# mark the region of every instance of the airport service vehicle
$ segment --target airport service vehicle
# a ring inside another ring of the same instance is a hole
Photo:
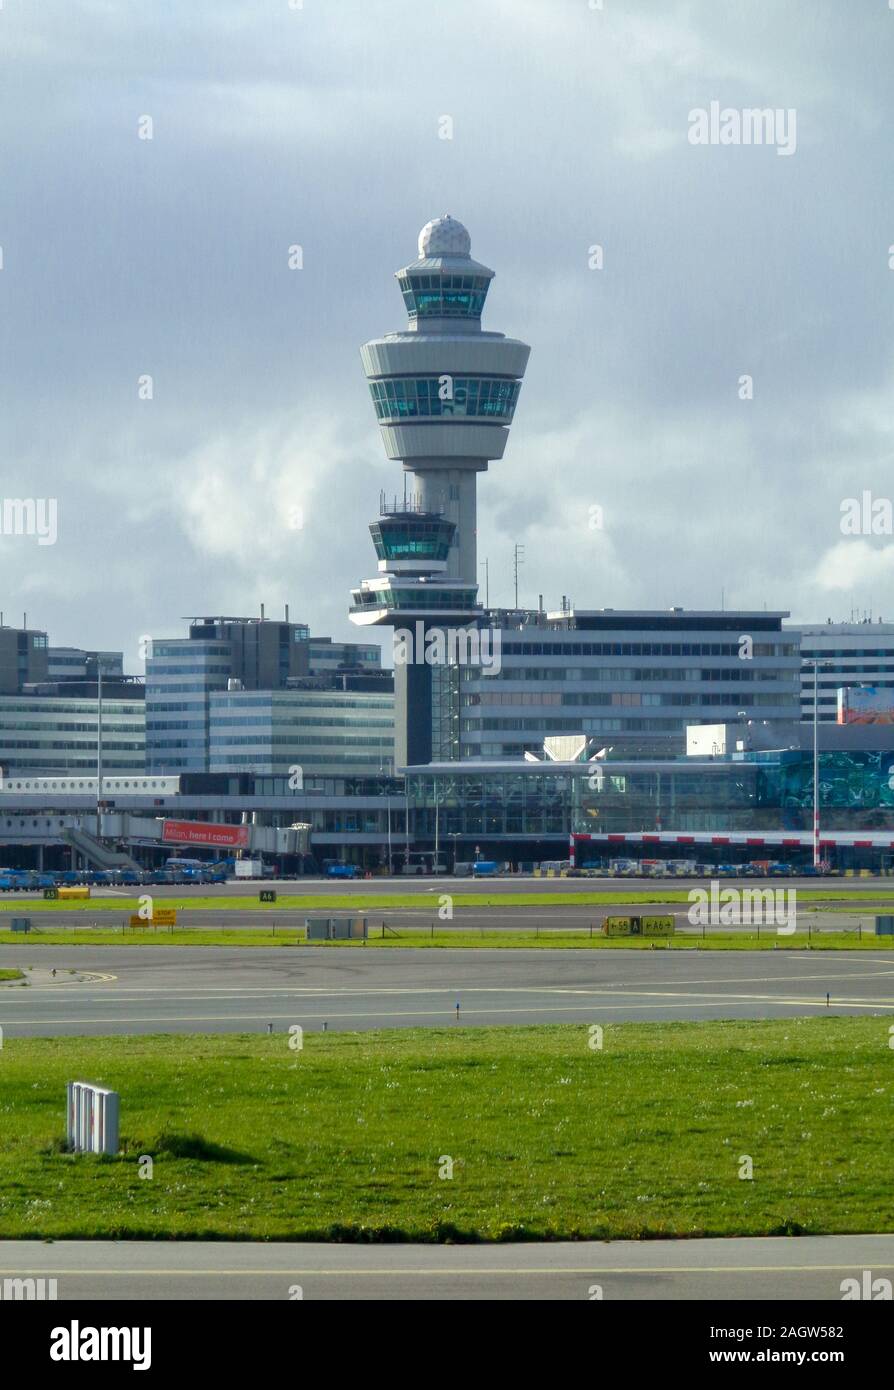
[[[694,860],[676,859],[668,859],[665,866],[667,876],[672,877],[688,877],[697,874],[699,870],[699,867]]]
[[[768,872],[770,876],[788,876],[792,874],[792,866],[783,862],[771,862],[769,866]]]
[[[13,891],[23,891],[30,887],[27,874],[16,870],[2,869],[0,873],[0,891],[4,892]]]
[[[186,884],[204,884],[225,881],[225,871],[203,860],[180,857],[171,857],[166,862],[166,870],[173,874],[175,882]]]
[[[730,864],[721,864],[716,866],[713,872],[719,877],[737,877],[739,873],[738,866]]]
[[[327,865],[325,873],[327,878],[350,879],[356,879],[361,877],[361,871],[358,865],[350,864],[342,864],[336,863]]]
[[[205,862],[199,859],[176,856],[170,856],[165,863],[165,868],[173,872],[182,873],[188,873],[205,870]]]
[[[239,859],[235,861],[235,877],[238,879],[251,879],[264,877],[264,867],[262,859]]]
[[[638,876],[639,872],[639,861],[628,858],[620,858],[610,861],[610,869],[613,876],[627,876],[629,877]]]
[[[473,877],[482,877],[495,876],[499,873],[500,867],[496,861],[478,861],[473,864],[472,871]]]

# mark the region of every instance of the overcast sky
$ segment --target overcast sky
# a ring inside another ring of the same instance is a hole
[[[512,602],[512,543],[526,545],[519,600],[596,607],[736,607],[790,608],[796,619],[848,618],[853,608],[894,619],[894,537],[841,535],[843,499],[894,494],[894,249],[894,13],[885,0],[657,0],[653,3],[583,0],[303,0],[10,0],[0,8],[0,427],[4,498],[58,499],[58,541],[0,534],[0,601],[6,621],[47,628],[52,643],[124,648],[128,670],[139,670],[138,637],[181,635],[183,614],[290,612],[320,634],[360,638],[347,616],[350,586],[376,570],[368,530],[382,489],[402,491],[401,467],[385,459],[358,356],[362,341],[406,325],[393,271],[415,257],[419,227],[448,210],[470,228],[473,255],[496,270],[483,325],[526,340],[533,348],[505,458],[479,479],[479,558],[489,557],[491,601]],[[796,148],[690,144],[690,111],[729,107],[795,111]],[[289,270],[289,246],[302,245],[304,269]],[[603,269],[590,269],[591,246],[603,247]],[[152,399],[139,399],[142,376],[152,376]],[[753,399],[742,399],[741,377],[753,378]]]

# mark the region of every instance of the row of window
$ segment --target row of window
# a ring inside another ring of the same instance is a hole
[[[737,643],[693,643],[627,642],[623,643],[535,642],[504,641],[502,648],[504,655],[535,655],[565,657],[570,656],[648,655],[655,656],[739,656],[742,647]],[[754,643],[752,650],[753,657],[794,657],[798,655],[798,646],[786,643]]]
[[[462,730],[465,734],[486,731],[541,731],[545,733],[611,732],[635,731],[668,732],[681,732],[685,727],[685,721],[678,719],[567,719],[546,717],[542,719],[503,719],[462,720]],[[467,751],[466,756],[474,755]]]
[[[486,299],[489,281],[486,277],[445,275],[414,275],[397,277],[406,308],[410,319],[430,317],[480,318]]]
[[[212,656],[217,657],[230,655],[231,644],[224,640],[210,642],[193,639],[182,639],[174,643],[152,642],[148,652],[149,660],[161,657],[189,657]]]
[[[12,716],[18,713],[32,715],[68,715],[85,714],[92,715],[95,721],[97,710],[97,701],[77,702],[73,700],[48,700],[40,699],[39,709],[35,709],[35,702],[29,699],[16,699],[12,697],[0,697],[0,710],[4,726],[13,726]],[[103,711],[104,719],[111,715],[127,715],[138,719],[144,707],[142,699],[124,702],[103,700]]]
[[[887,647],[881,649],[815,650],[801,646],[801,657],[806,661],[833,659],[850,660],[858,659],[875,658],[890,660],[894,659],[894,638]]]
[[[7,731],[30,731],[49,734],[62,733],[84,733],[91,734],[95,737],[97,729],[97,722],[95,718],[90,722],[71,722],[63,720],[54,720],[48,723],[43,721],[3,719],[0,728],[0,745],[6,742]],[[142,719],[129,721],[123,724],[107,719],[104,709],[103,726],[104,732],[134,733],[144,728]]]
[[[278,722],[291,717],[288,707],[293,702],[284,691],[285,698],[280,698],[260,695],[257,700],[247,699],[241,696],[212,695],[210,706],[214,723],[269,722],[271,717]],[[389,711],[393,708],[393,697],[372,693],[341,699],[335,695],[330,698],[311,698],[301,691],[300,698],[294,699],[294,707],[303,710],[316,710],[331,711],[358,710],[361,714],[366,712]],[[250,708],[267,704],[267,715],[246,715],[238,719],[230,719],[216,713],[222,709]],[[306,722],[321,722],[317,719]]]
[[[226,690],[226,680],[220,676],[214,684],[208,681],[184,683],[173,683],[169,684],[154,677],[146,681],[146,700],[147,708],[154,702],[158,703],[162,702],[169,707],[168,696],[172,694],[188,694],[205,695],[213,691],[220,692]],[[198,704],[198,700],[192,704]]]
[[[269,761],[256,755],[226,754],[218,754],[211,766],[211,771],[227,771],[235,767],[254,768],[261,762]],[[348,761],[351,766],[365,765],[371,768],[379,768],[381,759],[378,750],[367,756],[353,753]],[[331,756],[309,754],[302,757],[301,764],[303,769],[312,766],[330,766],[337,760]]]
[[[456,290],[487,290],[490,280],[488,276],[429,273],[427,274],[414,274],[398,277],[401,287],[406,286],[414,290],[428,291],[445,289]]]
[[[5,780],[0,787],[0,791],[5,792],[20,791],[42,793],[52,790],[74,794],[78,792],[95,792],[97,783],[96,777],[84,779],[80,778],[53,779],[45,777],[36,777],[28,780]],[[149,790],[176,793],[179,789],[178,779],[174,778],[146,779],[107,778],[103,776],[103,790],[106,794],[123,790],[145,791]]]
[[[357,736],[338,734],[325,736],[302,736],[298,742],[294,737],[272,737],[259,742],[256,738],[232,736],[225,738],[216,739],[212,736],[210,746],[212,751],[216,749],[219,755],[221,748],[251,745],[257,747],[259,757],[271,746],[284,746],[294,749],[302,749],[306,746],[369,746],[372,742],[378,747],[393,743],[393,737],[378,736],[373,739],[369,735]]]
[[[447,590],[437,586],[410,589],[390,587],[376,590],[360,590],[354,592],[355,607],[383,607],[390,610],[415,608],[421,610],[470,609],[475,607],[475,589]]]
[[[578,681],[592,683],[614,683],[659,681],[669,684],[684,682],[778,682],[791,688],[798,683],[797,673],[780,670],[753,668],[744,663],[731,667],[716,668],[646,667],[618,668],[597,667],[548,669],[504,667],[492,676],[480,677],[477,668],[469,666],[464,673],[465,680],[477,683],[496,680],[507,682],[548,681],[552,683],[564,681]]]
[[[189,665],[166,665],[157,668],[154,656],[147,661],[147,680],[158,681],[161,677],[206,674],[215,674],[229,676],[231,672],[231,664],[215,664],[205,663]]]
[[[4,738],[2,744],[2,756],[6,758],[7,750],[32,749],[44,752],[50,750],[68,749],[72,747],[71,741],[39,740],[22,740],[8,739]],[[103,741],[103,751],[121,750],[132,751],[142,754],[144,750],[143,742],[107,740],[104,734]],[[87,743],[84,747],[84,752],[95,746],[95,737],[93,743]]]
[[[416,378],[391,378],[370,382],[370,390],[377,416],[380,420],[425,417],[461,417],[494,418],[508,422],[512,419],[520,388],[520,382],[503,378],[455,378],[432,376]]]
[[[471,694],[463,700],[464,707],[525,706],[668,706],[673,707],[732,706],[735,702],[727,692],[692,694],[672,691],[668,692],[616,692],[594,693],[524,692]],[[771,693],[747,696],[748,707],[785,706],[798,704],[797,694]]]

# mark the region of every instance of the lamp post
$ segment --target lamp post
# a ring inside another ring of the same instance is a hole
[[[393,876],[392,849],[392,830],[391,813],[390,794],[386,794],[387,808],[387,847],[388,871],[389,877]]]
[[[405,773],[405,838],[404,869],[405,873],[409,873],[410,835],[409,800],[409,780]]]

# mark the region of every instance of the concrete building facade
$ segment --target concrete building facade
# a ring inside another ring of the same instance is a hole
[[[820,721],[833,722],[837,719],[837,691],[839,687],[865,685],[890,689],[894,698],[894,623],[867,620],[863,622],[787,625],[785,630],[799,639],[801,658],[801,719],[813,721],[814,707],[814,661],[819,663],[816,673],[818,716]]]

